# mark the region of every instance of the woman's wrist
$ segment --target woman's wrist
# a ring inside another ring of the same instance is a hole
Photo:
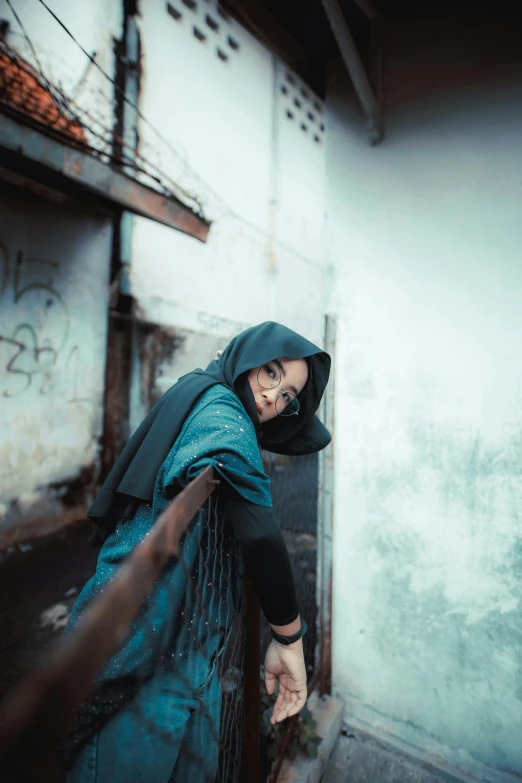
[[[301,627],[301,619],[299,614],[296,619],[290,623],[285,625],[275,625],[271,623],[269,624],[274,632],[282,636],[291,636],[300,631]]]
[[[275,645],[280,649],[292,651],[303,651],[303,642],[301,638],[294,642],[290,644],[284,644],[280,642],[273,638],[271,643]]]
[[[283,626],[272,626],[272,635],[275,641],[281,645],[289,647],[301,641],[302,637],[306,633],[307,627],[306,623],[302,618],[298,617],[296,620]]]

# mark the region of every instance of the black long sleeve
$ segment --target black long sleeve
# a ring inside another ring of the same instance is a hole
[[[261,607],[269,623],[276,625],[286,625],[297,618],[298,610],[294,582],[289,557],[283,536],[275,516],[273,508],[256,505],[242,498],[237,492],[231,490],[226,493],[225,500],[227,511],[242,553],[244,564]]]

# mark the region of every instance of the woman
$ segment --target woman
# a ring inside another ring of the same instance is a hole
[[[74,607],[68,627],[73,628],[89,602],[96,597],[134,547],[141,541],[174,496],[210,464],[221,479],[219,490],[195,518],[183,542],[181,560],[166,567],[120,650],[102,670],[92,699],[79,710],[69,744],[69,783],[153,783],[214,781],[217,770],[221,697],[217,667],[242,601],[242,562],[274,634],[265,659],[265,683],[270,694],[279,679],[279,691],[272,717],[273,724],[299,712],[306,700],[306,675],[301,641],[307,625],[299,617],[289,557],[272,509],[269,480],[263,469],[259,446],[277,453],[294,455],[309,454],[326,446],[331,437],[315,415],[328,379],[331,358],[313,344],[279,323],[267,322],[238,334],[204,371],[198,369],[180,379],[158,402],[125,447],[89,512],[103,543],[95,574],[85,586]]]

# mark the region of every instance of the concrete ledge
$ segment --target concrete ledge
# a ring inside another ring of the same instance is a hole
[[[320,696],[315,692],[309,697],[308,706],[317,725],[316,731],[321,740],[318,750],[318,757],[313,759],[304,754],[300,753],[295,760],[285,759],[276,783],[319,783],[324,773],[331,754],[340,734],[343,714],[343,705],[340,699],[332,696]]]
[[[349,714],[345,717],[343,735],[336,750],[331,759],[326,779],[331,783],[364,783],[375,780],[384,783],[429,783],[440,781],[447,783],[515,783],[522,778],[515,772],[495,770],[473,760],[468,753],[461,752],[462,758],[461,765],[457,766],[444,755],[434,749],[425,750],[412,746],[378,726],[371,726]]]

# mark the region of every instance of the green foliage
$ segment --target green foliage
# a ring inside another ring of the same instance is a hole
[[[269,696],[264,686],[264,674],[263,667],[261,667],[261,734],[266,739],[268,756],[272,762],[279,756],[289,725],[288,719],[279,724],[271,725],[270,719],[278,691],[277,686],[273,695]],[[310,758],[318,758],[318,747],[321,741],[316,732],[316,722],[306,704],[298,715],[296,729],[288,749],[288,755],[290,759],[294,760],[300,750],[307,753]]]

